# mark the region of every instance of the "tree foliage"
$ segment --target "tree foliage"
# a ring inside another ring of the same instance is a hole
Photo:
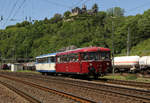
[[[123,9],[119,7],[113,7],[115,8],[111,8],[107,9],[107,13],[109,16],[113,16],[117,17],[120,16],[124,16],[124,11],[125,13],[124,9]]]
[[[107,12],[101,11],[97,11],[97,15],[91,15],[87,13],[81,14],[73,17],[69,17],[70,11],[65,12],[64,15],[68,17],[71,21],[64,21],[62,15],[60,14],[56,14],[50,19],[46,18],[43,20],[32,23],[25,21],[21,23],[17,23],[16,25],[6,27],[6,29],[4,30],[0,30],[0,53],[3,58],[17,58],[34,57],[39,55],[42,54],[53,52],[55,52],[63,48],[71,45],[75,45],[77,47],[97,46],[106,47],[112,49],[112,42],[114,42],[115,51],[115,54],[119,54],[126,50],[126,45],[128,30],[129,27],[130,29],[131,41],[131,48],[135,47],[137,45],[144,40],[147,40],[150,36],[150,18],[149,13],[150,15],[150,10],[146,11],[145,11],[143,15],[129,16],[123,16],[124,12],[124,10],[118,7],[114,8],[114,13],[116,17],[112,19],[108,13],[109,12],[112,13],[112,8],[107,10]],[[112,39],[112,34],[114,34],[114,41]],[[97,9],[96,5],[92,7]],[[113,32],[112,28],[113,26],[114,30]]]

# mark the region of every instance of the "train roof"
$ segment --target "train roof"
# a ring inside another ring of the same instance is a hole
[[[87,47],[85,48],[80,48],[72,50],[65,51],[63,52],[57,53],[57,55],[63,55],[72,53],[85,52],[92,52],[100,50],[101,51],[110,51],[110,49],[109,48],[97,47]]]
[[[57,53],[48,53],[50,54],[45,54],[35,57],[38,58],[43,58],[47,57],[56,56]]]

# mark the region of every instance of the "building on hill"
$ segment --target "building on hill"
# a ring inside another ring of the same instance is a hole
[[[87,8],[86,5],[83,5],[81,10],[79,7],[74,7],[76,8],[72,9],[72,12],[70,16],[74,16],[85,13],[87,12]]]
[[[86,13],[87,12],[87,8],[86,5],[83,5],[82,8],[82,13]]]
[[[81,14],[82,12],[80,8],[78,7],[76,7],[73,9],[72,10],[71,16],[75,16]]]

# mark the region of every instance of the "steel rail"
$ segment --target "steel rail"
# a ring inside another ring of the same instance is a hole
[[[1,84],[11,90],[24,98],[28,101],[32,103],[43,103],[33,97],[24,92],[21,91],[8,84],[1,81],[0,80],[0,84]]]
[[[83,83],[88,85],[86,86],[80,85],[79,84],[75,84],[75,82],[80,83],[80,81],[73,81],[73,83],[69,83],[61,81],[62,82],[58,81],[60,82],[54,80],[50,80],[46,79],[47,81],[51,81],[60,83],[69,84],[67,85],[77,86],[83,88],[91,89],[97,91],[101,91],[110,93],[117,94],[124,96],[132,97],[137,99],[140,100],[149,101],[150,103],[150,98],[145,96],[135,94],[125,93],[120,92],[117,90],[118,91],[111,90],[107,90],[109,89],[103,88],[104,89],[91,87],[89,85],[106,86],[105,87],[120,89],[128,90],[141,92],[147,94],[145,93],[150,93],[150,91],[148,90],[141,90],[133,88],[123,87],[111,85],[103,84],[98,84],[86,82]],[[71,81],[72,80],[68,80],[66,81]],[[56,77],[55,79],[57,79]],[[65,81],[67,80],[63,80]]]
[[[40,89],[44,91],[52,93],[57,94],[61,96],[64,96],[65,97],[73,100],[81,103],[95,103],[97,102],[88,99],[76,96],[72,94],[67,93],[53,89],[48,88],[43,86],[38,85],[34,83],[23,81],[15,78],[9,77],[5,75],[0,75],[0,77],[6,78],[14,81],[20,82],[27,85]]]
[[[88,85],[89,86],[78,85],[80,84],[76,84],[74,83],[79,83],[82,81],[78,81],[66,80],[61,78],[62,81],[55,81],[55,80],[59,80],[60,79],[54,78],[52,79],[56,79],[54,80],[49,79],[51,80],[47,79],[49,78],[43,78],[47,80],[45,81],[50,81],[58,83],[69,84],[67,85],[77,86],[82,88],[91,89],[93,90],[106,92],[120,95],[125,96],[131,97],[135,98],[139,100],[143,100],[150,101],[150,98],[146,96],[134,94],[126,93],[119,92],[117,89],[117,91],[111,90],[107,90],[109,89],[103,88],[104,89],[91,87],[89,85],[103,86],[106,87],[112,88],[119,89],[119,88],[124,90],[128,90],[141,92],[147,94],[145,93],[150,93],[150,91],[146,90],[136,89],[135,88],[123,87],[111,85],[103,84],[98,84],[86,82],[81,82],[83,83]],[[72,83],[68,83],[67,81],[74,82]],[[39,79],[38,77],[38,79],[36,78],[38,81]]]
[[[109,79],[105,82],[107,83],[108,81],[108,83],[117,84],[123,85],[132,86],[143,88],[149,89],[150,91],[150,83],[139,82],[129,81],[117,80]]]

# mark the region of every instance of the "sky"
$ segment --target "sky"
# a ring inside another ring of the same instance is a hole
[[[94,3],[97,3],[99,7],[99,11],[105,11],[110,8],[115,7],[120,7],[124,9],[125,11],[125,16],[140,14],[142,14],[142,13],[150,8],[150,0],[0,0],[0,17],[4,18],[2,19],[4,20],[0,20],[0,29],[4,29],[6,26],[13,25],[19,22],[21,22],[27,19],[28,21],[33,20],[43,20],[45,17],[50,18],[54,16],[54,14],[58,13],[62,14],[66,11],[68,10],[71,11],[71,9],[77,6],[81,8],[84,3],[86,5],[88,9],[92,9],[91,8]]]

